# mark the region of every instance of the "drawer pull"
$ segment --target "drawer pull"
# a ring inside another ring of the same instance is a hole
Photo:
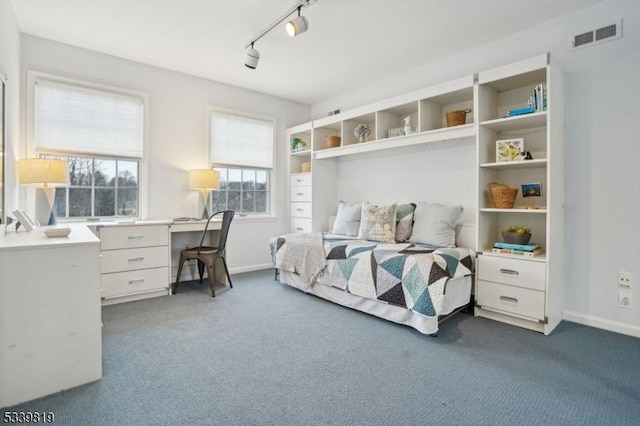
[[[129,257],[128,262],[139,262],[144,261],[144,257],[132,257],[134,258],[130,258]]]
[[[301,183],[305,181],[302,179],[296,179],[297,184],[298,183]]]
[[[296,193],[296,195],[301,196],[305,195],[303,194],[305,193]]]
[[[301,208],[297,208],[296,211],[301,212],[303,212],[305,210]]]
[[[499,296],[500,300],[503,301],[512,303],[516,304],[518,303],[518,299],[513,297],[503,296]]]
[[[302,231],[305,230],[301,227],[297,227],[296,230],[298,231]]]
[[[128,238],[128,240],[140,240],[144,238],[144,236],[142,235],[129,235]]]
[[[143,279],[136,279],[134,280],[129,280],[129,285],[141,284],[144,283],[145,280]]]
[[[500,271],[502,274],[509,275],[518,276],[519,274],[519,272],[511,269],[505,269],[504,268],[500,269]]]

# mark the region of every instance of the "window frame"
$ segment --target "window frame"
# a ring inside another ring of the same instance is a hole
[[[113,159],[138,162],[138,213],[137,217],[127,216],[126,219],[141,219],[148,216],[148,173],[149,127],[150,123],[149,114],[149,95],[143,92],[72,78],[31,70],[27,70],[26,124],[26,158],[37,157],[41,154],[67,156],[73,156],[104,159]],[[53,151],[45,150],[38,152],[35,147],[35,119],[36,97],[36,83],[37,79],[44,79],[65,84],[78,86],[84,88],[130,96],[139,97],[143,104],[143,140],[142,157],[116,157],[112,155],[89,153],[74,151]],[[27,190],[27,209],[36,213],[36,197],[35,190]],[[60,222],[86,221],[88,217],[71,218],[60,218]],[[116,218],[119,216],[108,216],[104,218]]]
[[[233,110],[214,107],[207,107],[207,133],[206,156],[210,168],[219,168],[266,171],[268,176],[268,195],[267,195],[269,211],[265,213],[250,213],[236,212],[236,217],[244,219],[260,219],[271,220],[277,218],[276,203],[276,187],[275,182],[277,166],[277,120],[273,117],[269,117]],[[272,127],[272,169],[251,167],[240,164],[214,163],[212,159],[212,118],[214,114],[221,114],[262,121],[270,123]],[[209,208],[213,209],[213,196],[209,198]]]

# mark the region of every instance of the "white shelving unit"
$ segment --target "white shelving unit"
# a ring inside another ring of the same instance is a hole
[[[476,300],[475,315],[505,322],[547,334],[561,321],[562,302],[564,245],[563,176],[564,153],[563,132],[563,102],[562,73],[556,66],[551,64],[549,54],[533,58],[478,74],[476,108],[479,120],[477,129],[478,183],[477,246],[479,253],[475,294]],[[542,253],[532,258],[506,256],[492,253],[493,242],[501,241],[501,231],[513,224],[532,228],[532,243],[542,246]],[[496,163],[496,140],[524,138],[524,149],[531,152],[533,160]],[[533,88],[539,83],[547,83],[547,110],[519,116],[503,118],[508,110],[525,106]],[[513,209],[494,208],[487,187],[495,182],[519,189]],[[533,197],[535,204],[523,197],[520,190],[522,183],[541,183],[542,197]]]

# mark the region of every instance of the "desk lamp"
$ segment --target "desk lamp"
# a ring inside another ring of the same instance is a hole
[[[49,212],[49,216],[48,225],[55,225],[57,221],[54,207],[55,197],[55,187],[68,185],[69,174],[67,161],[55,159],[35,158],[19,159],[18,166],[18,176],[20,184],[25,185],[34,186],[43,190],[47,200]]]
[[[204,205],[204,209],[202,219],[206,219],[209,217],[208,208],[208,200],[210,192],[215,189],[219,189],[220,176],[219,172],[211,169],[197,169],[189,171],[189,188],[193,190],[199,190],[201,193]]]

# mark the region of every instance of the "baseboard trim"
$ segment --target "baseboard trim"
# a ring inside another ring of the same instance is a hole
[[[572,322],[605,330],[640,338],[640,327],[635,326],[618,322],[570,311],[563,311],[563,319]]]
[[[232,274],[250,272],[261,270],[269,269],[273,269],[274,268],[273,264],[269,263],[265,264],[262,264],[246,266],[240,267],[230,268],[229,272]]]

